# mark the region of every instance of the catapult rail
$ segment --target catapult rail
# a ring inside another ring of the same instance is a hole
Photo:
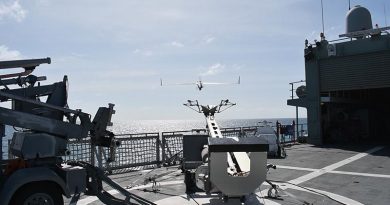
[[[45,63],[47,64],[51,64],[51,60],[48,56],[48,58],[34,59],[20,60],[4,61],[0,61],[0,69],[17,68],[21,67],[24,68],[35,68],[35,67]]]
[[[62,107],[52,105],[35,100],[26,99],[26,98],[11,94],[7,93],[3,91],[0,91],[0,96],[6,97],[6,98],[15,100],[22,101],[48,108],[60,111],[62,111],[65,113],[69,113],[76,114],[80,116],[86,116],[90,117],[90,115],[82,112],[78,110],[73,110]]]
[[[40,65],[45,63],[48,64],[52,63],[50,58],[43,58],[41,59],[32,59],[22,60],[4,61],[0,61],[0,69],[20,68],[24,68],[24,71],[22,72],[0,75],[0,79],[5,78],[18,77],[22,76],[26,76],[32,73],[36,67]]]

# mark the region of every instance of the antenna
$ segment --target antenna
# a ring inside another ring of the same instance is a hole
[[[387,18],[386,7],[386,3],[384,3],[384,10],[385,22],[386,28],[388,26],[387,22]]]
[[[351,4],[350,0],[348,0],[349,4],[349,10],[351,10]]]
[[[321,33],[325,34],[324,31],[324,13],[323,4],[323,0],[321,0],[321,4],[322,18],[322,30],[323,32]]]

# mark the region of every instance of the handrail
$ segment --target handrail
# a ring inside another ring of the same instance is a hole
[[[306,82],[305,80],[302,80],[293,82],[288,83],[291,85],[291,91],[290,89],[291,93],[291,97],[290,95],[291,99],[294,99],[294,96],[297,96],[293,94],[295,93],[293,92],[297,89],[294,89],[294,85],[298,84],[302,84]]]

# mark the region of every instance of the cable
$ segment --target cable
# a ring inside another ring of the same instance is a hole
[[[19,132],[21,132],[25,129],[21,128],[23,129],[18,129],[14,126],[12,126],[14,130],[14,131]]]
[[[134,188],[139,186],[149,184],[147,183],[151,183],[153,184],[152,187],[153,191],[157,191],[160,186],[160,182],[177,176],[178,175],[175,175],[171,177],[157,181],[160,177],[167,176],[171,174],[177,172],[175,171],[170,171],[168,170],[164,172],[161,174],[148,177],[147,176],[154,171],[162,169],[163,168],[158,168],[156,167],[154,168],[138,178],[139,179],[134,180],[131,184],[125,187],[125,189],[129,189]],[[142,179],[143,179],[143,182],[139,183],[135,183],[137,182]]]
[[[261,197],[259,196],[257,196],[259,195],[255,193],[255,194],[258,198],[262,200],[263,204],[265,204],[264,195],[263,197],[260,187],[259,189]]]
[[[170,177],[165,178],[158,181],[159,182],[165,181],[179,176],[183,174],[177,174],[175,175],[174,175]],[[167,176],[168,176],[168,175],[167,174]]]
[[[156,170],[158,168],[154,168],[152,169],[146,173],[147,174],[141,175],[143,176],[136,179],[136,180],[132,182],[133,183],[125,187],[127,189],[133,188],[141,185],[143,183],[135,184],[135,182],[137,182],[141,179],[145,179],[144,177],[148,175],[152,172]]]
[[[342,202],[338,200],[333,198],[330,196],[326,194],[321,193],[313,190],[309,188],[292,183],[284,181],[273,180],[269,180],[269,181],[279,183],[284,183],[292,185],[309,191],[317,194],[328,198],[333,201],[338,202],[338,203],[343,205],[347,205],[347,204]]]
[[[181,160],[179,156],[179,154],[183,152],[183,150],[180,150],[180,151],[174,154],[168,159],[163,163],[168,165],[170,165],[168,164],[175,162],[173,161],[177,161]]]
[[[297,204],[301,205],[304,204],[302,205],[310,204],[308,202],[304,201],[302,201],[296,198],[297,197],[291,197],[293,198],[300,203],[289,202],[289,204]],[[266,204],[265,200],[264,200],[266,197],[263,196],[261,191],[260,190],[261,197],[257,194],[255,194],[257,198],[262,199],[264,205]],[[269,197],[267,198],[275,199],[283,200],[284,199],[276,198]],[[285,193],[288,195],[290,194]],[[285,190],[284,192],[286,192]]]
[[[201,205],[191,196],[193,195],[189,194],[190,198],[198,205]]]
[[[4,83],[0,78],[0,84],[5,87],[6,90],[10,90],[8,86],[5,84]]]
[[[295,201],[299,202],[299,204],[307,205],[311,205],[315,203],[310,203],[304,200],[300,199],[291,193],[284,190],[282,190],[286,195],[292,197],[290,198],[297,200]]]

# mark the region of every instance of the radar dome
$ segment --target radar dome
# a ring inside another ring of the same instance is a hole
[[[351,9],[347,14],[346,19],[346,33],[348,33],[365,30],[371,29],[373,28],[372,23],[371,15],[368,9],[359,5],[357,5]]]

